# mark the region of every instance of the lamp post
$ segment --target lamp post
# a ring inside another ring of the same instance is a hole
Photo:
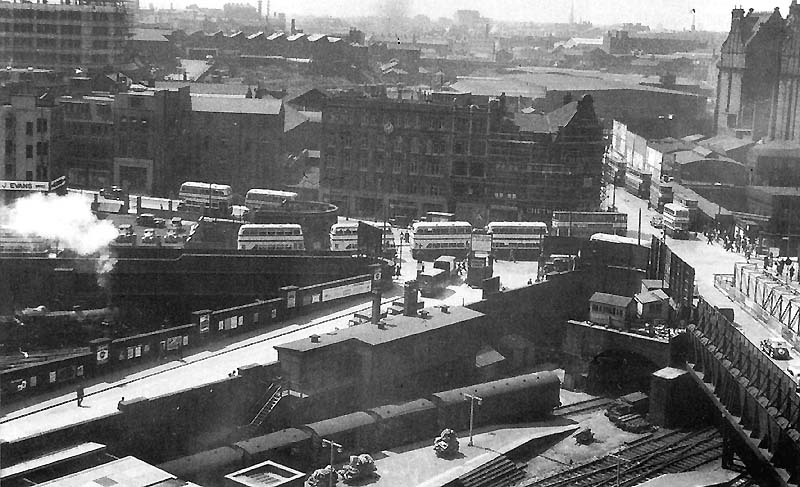
[[[334,449],[341,451],[343,447],[342,445],[327,439],[322,439],[323,446],[330,446],[330,465],[331,473],[329,477],[329,486],[332,487],[335,485],[334,478],[337,475],[334,469]]]
[[[470,400],[470,410],[469,439],[468,446],[473,446],[473,435],[474,413],[474,408],[476,400],[479,406],[482,402],[482,398],[471,394],[463,393],[464,397]]]

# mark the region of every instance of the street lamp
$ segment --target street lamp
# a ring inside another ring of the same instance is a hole
[[[478,397],[478,396],[465,393],[462,395],[470,401],[470,414],[469,435],[469,439],[468,446],[473,446],[473,435],[474,413],[474,408],[476,400],[479,406],[482,404],[482,398]]]
[[[343,449],[342,445],[327,439],[322,439],[322,443],[323,447],[327,445],[330,447],[330,465],[331,473],[329,477],[329,486],[332,487],[335,485],[334,480],[334,476],[336,476],[336,473],[334,469],[334,448],[340,453]]]

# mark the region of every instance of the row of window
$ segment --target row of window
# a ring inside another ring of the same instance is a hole
[[[332,140],[340,147],[348,148],[355,147],[363,149],[373,148],[378,151],[418,154],[422,153],[429,154],[447,154],[450,145],[447,138],[437,137],[427,137],[405,136],[399,135],[395,137],[387,136],[382,133],[354,136],[349,132],[339,132]],[[478,140],[458,139],[452,142],[452,153],[459,154],[486,155],[486,141]]]
[[[35,151],[37,156],[45,156],[49,155],[49,142],[37,142],[35,147]],[[13,140],[6,140],[5,149],[5,156],[13,156],[16,149],[16,145]],[[28,144],[25,146],[26,158],[29,159],[33,158],[34,154],[34,147],[32,144]]]
[[[484,132],[487,127],[487,117],[485,113],[473,117],[463,116],[452,117],[442,116],[432,113],[399,112],[387,113],[380,111],[366,111],[357,109],[335,108],[329,111],[327,119],[330,123],[342,125],[369,126],[393,129],[419,129],[464,132],[470,131],[480,133]]]

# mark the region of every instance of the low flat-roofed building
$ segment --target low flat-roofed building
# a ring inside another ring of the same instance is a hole
[[[434,309],[417,316],[388,316],[379,325],[364,324],[322,335],[280,345],[276,347],[284,376],[291,388],[304,394],[330,397],[329,406],[332,412],[340,408],[384,404],[462,383],[474,374],[475,359],[481,344],[476,332],[484,318],[483,314],[464,307],[453,307],[446,310]]]
[[[186,487],[200,487],[195,484],[178,480],[175,476],[169,473],[132,456],[128,456],[57,479],[37,485],[44,487],[85,487],[91,485],[129,487],[173,487],[177,485],[182,485]]]

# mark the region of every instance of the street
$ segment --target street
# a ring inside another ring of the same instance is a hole
[[[666,237],[666,241],[671,250],[695,269],[695,281],[700,294],[708,303],[721,308],[733,308],[735,312],[735,320],[746,337],[757,346],[766,338],[782,339],[779,335],[754,318],[740,305],[732,301],[714,286],[714,274],[733,274],[735,263],[746,261],[744,255],[724,250],[720,243],[709,244],[702,234],[694,238],[683,240]],[[658,212],[648,208],[647,202],[630,194],[623,188],[616,188],[616,205],[619,211],[628,214],[628,228],[629,236],[636,237],[639,223],[638,216],[641,209],[642,242],[649,241],[652,235],[663,237],[661,229],[654,229],[650,224],[650,218]],[[775,360],[780,367],[793,366],[800,366],[800,353],[796,350],[790,349],[791,360]],[[750,262],[758,262],[755,258]]]

